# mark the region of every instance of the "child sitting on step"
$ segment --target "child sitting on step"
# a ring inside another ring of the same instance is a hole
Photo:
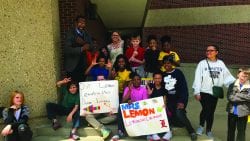
[[[73,126],[69,137],[74,140],[79,140],[80,138],[77,134],[76,132],[80,124],[80,116],[79,112],[80,100],[79,96],[78,85],[76,82],[72,81],[71,82],[71,78],[64,78],[63,80],[59,81],[56,83],[57,87],[59,87],[63,96],[63,99],[61,104],[51,103],[47,103],[46,106],[48,119],[52,120],[52,127],[55,131],[56,130],[61,127],[61,125],[57,119],[56,116],[58,115],[60,116],[67,115],[66,121],[69,122],[73,121]]]

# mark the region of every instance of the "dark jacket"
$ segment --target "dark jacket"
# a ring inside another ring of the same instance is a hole
[[[175,111],[177,107],[177,103],[183,103],[186,108],[188,101],[188,89],[186,80],[184,75],[181,70],[177,69],[172,70],[174,71],[168,73],[166,72],[163,73],[164,82],[165,88],[168,92],[167,97],[167,106],[171,112]]]
[[[28,107],[24,105],[25,106],[21,106],[21,110],[20,117],[18,120],[16,119],[14,113],[14,109],[10,108],[5,108],[2,113],[3,119],[4,119],[4,123],[7,125],[8,124],[12,125],[12,129],[14,130],[18,130],[17,129],[20,124],[27,124],[27,122],[29,118],[29,111]]]
[[[246,116],[250,114],[250,85],[249,81],[248,81],[243,85],[241,90],[240,91],[239,80],[236,80],[235,82],[230,85],[228,89],[227,96],[229,102],[228,102],[226,111],[230,113],[233,113],[234,111],[234,105],[238,105],[237,106],[238,117],[242,117]]]
[[[75,28],[72,29],[68,31],[66,39],[65,44],[63,51],[64,51],[65,62],[64,66],[66,71],[68,72],[72,72],[76,67],[79,64],[81,57],[83,60],[82,55],[83,57],[82,47],[83,45],[78,44],[76,41],[77,37],[78,37],[82,38],[85,42],[91,45],[92,43],[92,41],[90,35],[86,32],[82,33],[82,35],[79,35],[79,34]],[[83,62],[87,60],[85,59],[86,60],[82,61],[83,64],[87,64],[87,62]],[[86,52],[85,55],[84,57],[86,57]]]

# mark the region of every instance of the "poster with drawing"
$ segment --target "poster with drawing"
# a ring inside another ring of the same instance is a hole
[[[80,115],[82,116],[87,113],[88,114],[107,113],[111,112],[116,113],[117,113],[119,105],[118,90],[118,81],[116,80],[108,80],[106,81],[97,81],[81,82],[79,83],[80,97]]]
[[[120,104],[124,125],[127,132],[129,136],[136,136],[147,135],[164,132],[168,132],[170,130],[169,128],[169,124],[166,112],[164,105],[163,97],[156,97],[158,98],[154,98],[140,101],[134,102],[130,104],[126,103]]]

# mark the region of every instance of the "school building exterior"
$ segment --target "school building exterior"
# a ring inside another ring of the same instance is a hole
[[[171,1],[157,0],[121,0],[120,2],[140,5],[140,1],[144,4],[141,22],[133,27],[120,27],[116,28],[113,26],[107,27],[102,19],[113,14],[101,15],[94,9],[103,3],[103,0],[25,0],[18,1],[14,0],[1,0],[0,9],[0,29],[1,33],[0,38],[0,106],[8,105],[8,100],[10,92],[17,89],[24,92],[26,98],[25,101],[31,109],[31,124],[33,128],[40,124],[47,122],[45,108],[45,103],[49,102],[56,102],[58,92],[55,83],[64,75],[63,66],[63,54],[61,54],[66,32],[73,24],[75,17],[80,14],[88,17],[87,24],[87,31],[98,40],[103,47],[107,43],[105,39],[109,39],[107,32],[114,30],[118,30],[124,35],[135,30],[142,33],[143,43],[148,35],[154,34],[159,37],[166,34],[172,36],[172,43],[174,50],[178,52],[181,58],[182,63],[181,67],[188,81],[190,96],[192,92],[191,86],[193,81],[196,64],[205,56],[205,49],[207,44],[215,44],[221,47],[220,56],[233,74],[235,75],[239,66],[250,65],[250,38],[250,1],[240,0],[235,0],[231,2],[227,0],[220,0],[197,2],[193,0],[188,1],[184,0],[175,0]],[[115,0],[110,0],[111,6],[106,8],[115,7]],[[128,20],[133,17],[127,17]],[[0,125],[2,127],[2,121]]]

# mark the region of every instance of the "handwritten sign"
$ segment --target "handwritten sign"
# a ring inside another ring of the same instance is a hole
[[[164,132],[168,132],[170,130],[165,108],[163,106],[164,104],[163,97],[156,97],[158,98],[154,98],[135,102],[131,104],[127,104],[127,103],[120,104],[121,111],[123,119],[124,125],[129,136],[137,136],[146,135]]]
[[[118,81],[116,80],[111,80],[109,81],[99,81],[81,82],[79,83],[80,97],[80,115],[88,114],[107,113],[111,112],[116,113],[117,113],[119,105],[118,90]]]

